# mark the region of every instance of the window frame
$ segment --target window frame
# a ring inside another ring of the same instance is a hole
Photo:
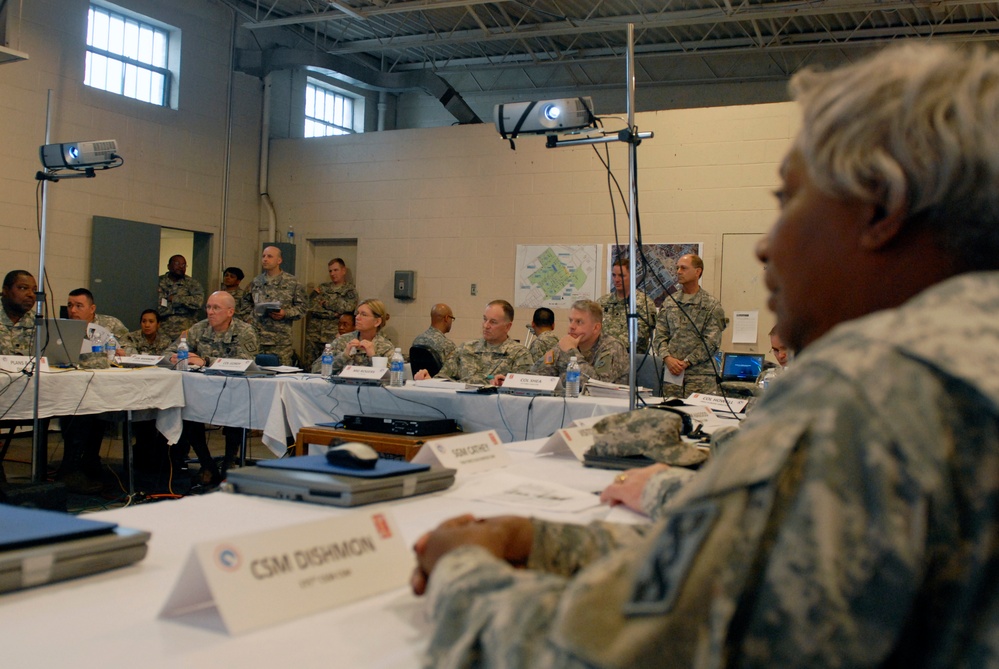
[[[303,134],[305,138],[339,136],[357,134],[363,131],[356,127],[357,123],[357,113],[361,99],[344,91],[331,86],[316,78],[309,75],[306,79],[305,96],[303,108]],[[329,100],[339,98],[350,104],[349,114],[345,112],[343,116],[349,119],[350,127],[342,126],[310,114],[308,107],[309,93],[313,88],[318,96],[320,92]],[[314,126],[341,131],[322,134],[308,134],[310,122]]]
[[[88,6],[85,45],[84,84],[89,88],[160,107],[171,109],[177,109],[177,91],[179,78],[180,30],[174,27],[149,17],[101,0],[90,0]],[[91,22],[92,12],[102,12],[110,18],[136,24],[140,32],[144,29],[151,30],[155,34],[161,35],[165,42],[164,55],[166,62],[166,67],[142,61],[123,54],[115,53],[91,44],[93,29]],[[125,79],[128,66],[163,77],[162,95],[159,100],[136,97],[126,92]],[[92,54],[119,63],[122,71],[121,91],[108,89],[87,81],[90,68],[89,62]]]

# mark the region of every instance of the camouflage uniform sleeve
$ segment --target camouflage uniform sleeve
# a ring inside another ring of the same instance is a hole
[[[234,320],[232,326],[237,327],[236,334],[238,338],[238,354],[234,357],[253,360],[259,351],[259,346],[255,328],[239,321]]]
[[[253,284],[251,283],[250,288],[245,291],[236,307],[236,315],[249,324],[253,325],[257,319],[256,318],[253,311],[255,305],[252,290]]]
[[[199,282],[192,278],[188,277],[189,280],[185,281],[183,287],[176,296],[173,302],[174,305],[181,305],[191,310],[196,311],[203,306],[205,297],[203,288]]]
[[[529,374],[534,363],[534,361],[528,349],[517,343],[515,351],[511,352],[513,354],[510,363],[509,373],[518,373]]]
[[[291,321],[299,319],[304,315],[306,306],[306,298],[303,286],[295,279],[290,287],[290,300],[285,304],[281,304],[285,314],[284,321]]]
[[[672,306],[668,304],[664,304],[663,308],[659,312],[656,318],[655,333],[655,352],[657,356],[664,359],[670,355],[669,346],[672,335],[669,320],[669,316]]]
[[[455,353],[456,349],[455,343],[445,337],[442,337],[443,340],[442,345],[442,355],[444,360],[449,359]]]
[[[628,352],[623,345],[617,345],[618,341],[609,338],[605,341],[601,336],[600,348],[595,357],[592,365],[580,359],[580,368],[582,373],[592,378],[611,383],[627,383],[629,368]]]
[[[540,520],[532,519],[534,531],[532,548],[527,568],[564,576],[570,576],[616,549],[636,544],[645,533],[648,525],[626,525],[615,523],[593,522],[586,526]]]
[[[645,293],[640,293],[640,299],[636,299],[636,312],[638,315],[638,329],[637,352],[643,353],[649,350],[650,339],[650,334],[656,326],[656,309],[654,301],[649,298]]]
[[[666,470],[655,474],[650,478],[643,490],[641,501],[642,511],[653,520],[657,520],[661,518],[667,505],[683,487],[689,481],[695,476],[695,471],[682,467],[671,467]]]
[[[696,346],[686,357],[691,366],[700,364],[710,359],[720,349],[725,321],[724,311],[719,301],[711,297],[704,306],[706,312],[702,335],[710,351],[710,356],[703,345]]]
[[[455,350],[445,361],[442,367],[434,377],[434,378],[458,380],[460,375],[461,358],[465,351],[465,346],[458,346]]]
[[[375,347],[375,355],[379,357],[391,357],[393,354],[396,347],[392,342],[380,334],[375,337],[374,343]]]

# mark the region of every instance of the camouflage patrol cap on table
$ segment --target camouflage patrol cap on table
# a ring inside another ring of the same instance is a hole
[[[621,457],[625,456],[644,455],[658,462],[679,466],[691,466],[699,464],[708,458],[708,454],[681,439],[682,418],[675,413],[649,408],[637,410],[609,416],[593,425],[594,443],[589,451],[592,455]]]

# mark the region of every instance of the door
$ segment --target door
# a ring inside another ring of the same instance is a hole
[[[89,288],[94,295],[98,313],[110,314],[120,319],[130,330],[137,329],[141,312],[146,309],[157,308],[157,291],[158,277],[165,269],[160,267],[159,257],[160,241],[160,226],[119,219],[94,216],[93,221],[90,284]]]
[[[747,344],[732,344],[733,328],[731,322],[723,333],[722,350],[727,351],[766,353],[770,347],[768,333],[775,321],[773,314],[767,308],[768,292],[763,281],[763,267],[755,256],[755,247],[765,233],[736,233],[723,235],[722,246],[722,267],[720,300],[728,318],[732,318],[733,311],[758,311],[757,341],[755,345]]]

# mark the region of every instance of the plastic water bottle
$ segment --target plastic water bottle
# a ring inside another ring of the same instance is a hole
[[[324,348],[321,358],[321,375],[325,378],[329,378],[332,376],[333,352],[331,344],[327,343]]]
[[[404,387],[404,360],[400,348],[396,348],[390,360],[390,386],[395,387]]]
[[[103,349],[109,363],[109,364],[113,364],[117,353],[118,343],[114,336],[112,334],[104,344]]]
[[[175,369],[182,371],[188,371],[189,367],[188,361],[189,355],[189,348],[187,343],[186,334],[181,336],[177,351],[177,363]]]
[[[103,353],[104,349],[103,344],[103,335],[99,331],[95,331],[90,335],[91,347],[91,352],[94,354],[98,354]]]
[[[565,396],[573,398],[579,397],[580,389],[580,369],[576,356],[571,356],[566,370],[565,391]]]

